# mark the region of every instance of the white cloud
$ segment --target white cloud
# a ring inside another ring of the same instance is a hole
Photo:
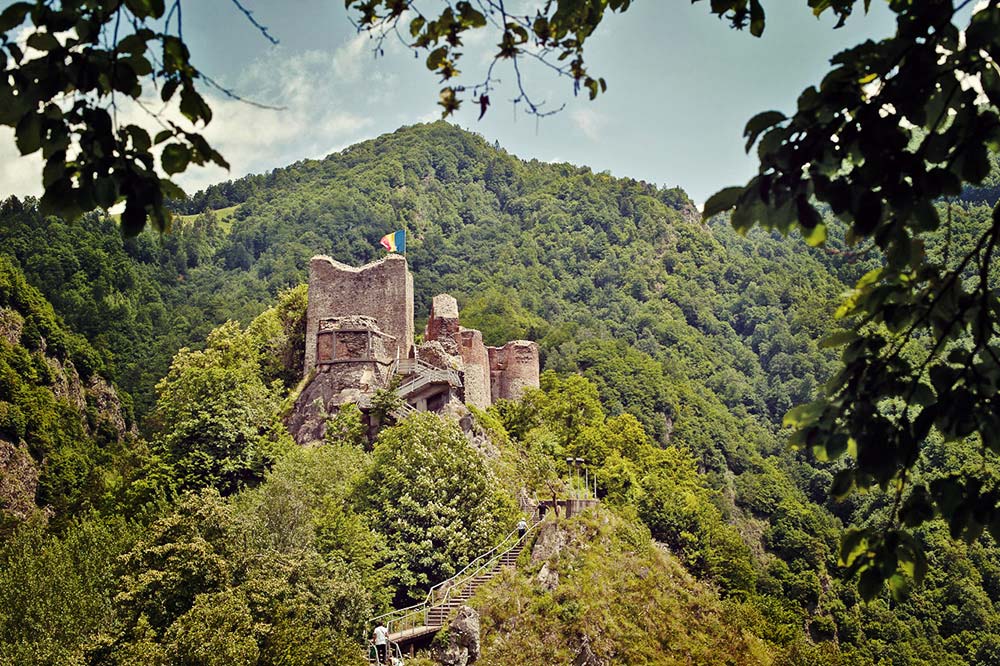
[[[234,91],[250,100],[278,108],[265,108],[227,97],[221,92],[203,87],[202,91],[213,112],[213,120],[206,128],[199,128],[211,145],[232,165],[228,172],[220,167],[191,167],[175,179],[189,194],[216,182],[285,165],[307,157],[318,158],[367,137],[363,134],[372,124],[372,118],[350,111],[373,77],[359,75],[356,87],[344,82],[337,73],[336,53],[313,51],[290,55],[281,49],[275,49],[248,66],[233,87]],[[41,158],[37,155],[22,158],[15,147],[12,130],[0,127],[0,196],[41,194]],[[152,136],[160,128],[151,111],[190,130],[190,125],[173,105],[165,108],[157,101],[146,101],[146,110],[137,104],[119,104],[118,124],[134,123],[147,129]]]
[[[364,60],[371,60],[375,57],[372,49],[374,45],[373,40],[365,33],[359,33],[335,51],[333,57],[333,69],[335,74],[344,82],[354,81],[360,78],[365,64]]]
[[[27,195],[38,196],[42,193],[41,180],[41,171],[43,163],[39,152],[29,156],[21,156],[15,144],[13,128],[0,127],[0,199],[4,199],[13,194],[22,197]]]
[[[602,136],[602,131],[607,123],[607,119],[601,114],[591,109],[578,109],[571,112],[570,118],[574,124],[586,137],[595,142],[600,140]]]

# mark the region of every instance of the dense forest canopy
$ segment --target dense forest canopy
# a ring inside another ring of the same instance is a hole
[[[910,486],[931,430],[957,445],[971,435],[996,454],[1000,350],[995,343],[1000,310],[993,259],[1000,236],[1000,212],[955,262],[923,252],[940,228],[952,231],[951,217],[941,218],[935,203],[986,181],[1000,137],[1000,80],[996,60],[1000,47],[1000,1],[984,0],[969,11],[970,0],[937,0],[888,3],[897,23],[893,36],[851,47],[835,56],[823,81],[802,91],[792,116],[772,109],[752,117],[745,127],[746,151],[757,148],[760,171],[744,186],[727,187],[706,201],[703,217],[730,210],[732,226],[743,233],[758,225],[785,233],[796,228],[811,245],[824,245],[836,225],[849,246],[871,243],[884,263],[865,275],[838,313],[849,326],[826,342],[842,351],[839,371],[817,400],[788,413],[795,444],[830,459],[853,453],[831,490],[837,496],[874,487],[895,490],[894,519],[883,529],[865,529],[844,540],[845,550],[869,597],[886,581],[899,586],[906,572],[920,576],[926,562],[909,529],[935,513],[946,516],[954,533],[974,538],[986,528],[1000,530],[1000,490],[989,487],[989,477],[969,472],[932,486]],[[40,210],[74,220],[85,212],[125,203],[119,223],[125,236],[135,236],[150,223],[160,231],[171,227],[170,201],[184,194],[168,177],[192,165],[228,164],[200,133],[213,114],[200,91],[214,82],[197,69],[183,40],[182,1],[103,0],[50,3],[15,2],[0,13],[1,122],[14,128],[21,154],[41,153],[45,162]],[[631,0],[592,3],[558,0],[510,12],[503,2],[432,3],[428,15],[408,0],[361,0],[345,2],[359,28],[379,40],[397,37],[416,53],[427,52],[426,67],[441,77],[440,103],[445,117],[457,109],[465,92],[487,113],[497,65],[511,66],[521,102],[534,114],[546,114],[527,92],[518,63],[538,59],[593,99],[607,87],[603,78],[590,74],[584,58],[587,41],[608,13],[629,11]],[[498,39],[485,80],[471,85],[456,83],[467,36],[475,31],[496,31]],[[135,124],[117,126],[117,95],[136,101],[150,88],[179,114],[152,113],[161,128],[155,135]],[[708,9],[735,27],[759,37],[767,27],[763,0],[717,0]],[[834,14],[840,27],[859,5],[867,12],[870,0],[809,1],[813,14]],[[235,5],[266,39],[275,40],[238,1]],[[245,266],[252,252],[235,246],[229,260]],[[806,398],[786,383],[780,390],[799,402]],[[786,410],[782,395],[775,395],[768,408]],[[922,359],[913,357],[911,341],[927,350]]]
[[[703,224],[684,191],[598,173],[576,165],[525,162],[448,123],[413,126],[326,157],[210,188],[186,202],[173,234],[121,239],[113,220],[96,217],[76,226],[41,214],[34,200],[7,199],[0,210],[0,231],[9,285],[3,320],[27,322],[6,338],[2,438],[18,449],[23,469],[38,469],[38,484],[16,517],[4,506],[2,608],[24,609],[0,616],[3,658],[81,663],[160,663],[203,659],[207,648],[233,663],[311,663],[354,659],[365,616],[417,597],[510,526],[512,499],[523,485],[544,496],[570,456],[588,459],[609,518],[571,528],[600,544],[600,554],[550,561],[562,582],[554,591],[517,578],[489,595],[486,641],[499,663],[517,663],[504,622],[521,606],[534,609],[516,643],[522,654],[541,654],[561,630],[563,650],[627,608],[631,595],[654,593],[685,621],[657,623],[673,634],[642,633],[626,622],[598,650],[630,641],[635,654],[690,654],[743,637],[746,663],[876,663],[893,643],[893,663],[992,663],[1000,586],[1000,550],[989,533],[974,543],[953,540],[944,521],[926,521],[913,532],[930,565],[922,584],[907,572],[893,590],[863,605],[837,540],[844,527],[880,529],[892,521],[894,494],[870,491],[834,503],[826,492],[846,463],[788,449],[780,422],[790,406],[809,399],[837,368],[835,353],[817,343],[838,329],[834,305],[851,283],[881,261],[877,251],[859,252],[833,231],[825,250],[757,230],[742,237],[721,220]],[[356,265],[381,255],[377,238],[405,227],[420,320],[436,292],[456,294],[464,321],[495,341],[525,336],[540,341],[544,369],[541,390],[475,417],[498,451],[482,465],[459,433],[430,418],[389,428],[368,452],[355,413],[339,414],[326,446],[303,450],[292,444],[280,421],[299,380],[306,261],[319,252]],[[452,463],[476,475],[481,490],[470,517],[456,500],[432,550],[395,525],[435,525],[436,514],[397,500],[415,483],[454,500],[461,492],[433,470]],[[953,445],[933,431],[912,479],[917,487],[940,488],[956,473],[996,474],[975,437]],[[930,236],[927,254],[953,263],[992,219],[986,186],[940,207],[953,226]],[[97,395],[73,408],[59,388],[70,366],[81,375],[113,380],[139,426],[139,435],[115,432]],[[650,580],[604,606],[577,575],[595,581]],[[674,594],[696,595],[715,618],[693,634]],[[244,638],[224,645],[211,642],[219,631]],[[41,608],[44,599],[67,596],[73,603]],[[647,547],[651,538],[670,554],[666,562]],[[403,470],[400,456],[428,461]],[[63,574],[88,557],[95,567]],[[614,572],[600,563],[629,562]]]

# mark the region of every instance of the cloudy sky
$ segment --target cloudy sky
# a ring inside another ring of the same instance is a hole
[[[589,46],[590,71],[608,80],[608,92],[593,102],[572,96],[571,84],[538,68],[526,67],[526,86],[535,100],[545,100],[548,108],[566,105],[561,113],[537,121],[509,102],[516,94],[507,69],[497,72],[504,84],[491,96],[494,105],[481,122],[471,102],[452,120],[526,159],[570,162],[660,184],[684,187],[698,203],[720,188],[747,180],[755,165],[743,152],[742,127],[754,113],[773,108],[790,112],[802,88],[819,82],[835,52],[869,38],[891,34],[891,16],[879,2],[868,17],[858,13],[845,28],[833,31],[831,18],[815,19],[804,0],[769,1],[768,27],[762,40],[733,30],[709,13],[708,2],[649,0],[635,3],[625,15],[607,17]],[[304,158],[317,158],[405,125],[437,119],[437,81],[403,44],[388,39],[383,57],[374,57],[370,39],[354,32],[340,0],[241,0],[281,43],[271,46],[228,0],[189,0],[184,6],[184,33],[197,67],[243,97],[283,108],[269,111],[209,93],[215,117],[205,134],[232,164],[232,170],[200,169],[179,178],[189,192],[217,181],[279,167]],[[40,164],[37,159],[17,157],[10,130],[0,129],[0,195],[40,193]],[[461,64],[467,84],[481,80],[489,59],[489,41],[485,35],[469,44]]]

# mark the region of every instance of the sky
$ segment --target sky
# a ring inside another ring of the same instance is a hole
[[[532,118],[509,101],[517,95],[509,69],[499,68],[500,87],[491,94],[492,106],[481,122],[477,106],[468,101],[450,121],[498,143],[519,158],[573,163],[666,186],[681,186],[698,204],[722,187],[744,183],[755,172],[755,157],[745,155],[742,129],[748,119],[763,110],[793,111],[800,91],[821,81],[834,54],[869,38],[878,39],[892,34],[892,17],[882,2],[873,3],[870,15],[856,13],[844,28],[833,30],[833,16],[815,19],[805,0],[770,0],[763,39],[736,30],[710,13],[708,2],[639,0],[623,15],[608,15],[589,42],[587,59],[591,73],[606,78],[609,90],[595,101],[573,96],[571,81],[529,64],[524,69],[527,92],[550,108],[566,105],[560,113],[541,119]],[[424,54],[418,56],[395,39],[385,41],[383,57],[373,55],[371,39],[356,33],[340,0],[240,0],[280,43],[272,46],[229,0],[188,0],[184,5],[184,36],[197,67],[239,96],[281,109],[263,109],[208,91],[215,116],[204,134],[231,164],[231,170],[193,168],[177,180],[189,193],[223,180],[266,171],[308,158],[317,158],[407,125],[439,119],[437,78],[424,68]],[[9,128],[0,128],[0,196],[40,194],[41,162],[37,156],[19,157]],[[460,64],[466,84],[481,81],[490,58],[491,36],[483,33],[469,40]],[[150,121],[137,109],[133,119],[148,126]],[[424,0],[424,12],[436,0]]]

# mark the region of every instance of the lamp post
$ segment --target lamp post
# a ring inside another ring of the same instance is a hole
[[[584,465],[585,479],[585,487],[589,490],[589,474],[587,469],[585,466],[586,461],[584,458],[576,457],[567,457],[566,461],[573,471],[573,493],[576,498],[580,500],[580,492],[576,485],[579,480],[579,475],[580,467]]]
[[[575,485],[575,481],[577,470],[575,464],[575,458],[571,457],[567,457],[566,461],[570,468],[571,472],[571,489],[570,496],[572,497],[576,491]]]

